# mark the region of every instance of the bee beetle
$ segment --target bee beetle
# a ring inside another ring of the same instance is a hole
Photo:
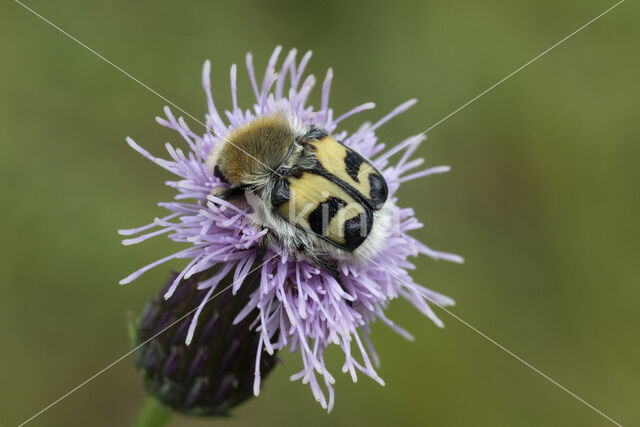
[[[390,228],[391,214],[387,183],[380,172],[363,156],[334,139],[323,129],[315,125],[305,126],[294,125],[287,117],[277,115],[257,119],[235,130],[214,149],[208,160],[209,171],[229,186],[213,192],[218,197],[229,199],[244,196],[254,210],[254,226],[269,230],[261,244],[264,249],[276,239],[283,245],[329,271],[336,272],[333,261],[344,259],[356,261],[375,256],[381,247]]]

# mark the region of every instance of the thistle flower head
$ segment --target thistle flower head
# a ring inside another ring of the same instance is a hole
[[[360,372],[384,385],[375,368],[379,360],[369,340],[370,325],[378,319],[410,340],[410,335],[386,317],[384,311],[392,299],[403,297],[438,325],[443,325],[431,308],[431,304],[446,306],[454,304],[452,299],[416,284],[407,272],[415,267],[408,259],[423,254],[431,258],[462,262],[458,256],[433,250],[410,236],[410,232],[422,226],[411,208],[401,208],[394,194],[404,182],[449,170],[444,166],[415,171],[424,161],[412,157],[425,136],[413,136],[397,143],[402,148],[385,151],[386,145],[378,140],[375,130],[413,105],[415,100],[405,102],[373,123],[365,123],[351,134],[339,128],[345,118],[374,107],[374,103],[365,103],[335,117],[329,98],[333,72],[329,69],[322,83],[319,109],[307,104],[308,97],[316,83],[315,76],[303,74],[311,55],[308,51],[298,62],[294,48],[278,66],[279,46],[270,58],[262,81],[258,82],[250,53],[245,59],[256,103],[248,109],[242,109],[237,102],[237,67],[233,65],[230,73],[232,108],[221,112],[215,106],[209,76],[211,63],[205,62],[202,79],[208,107],[204,135],[193,131],[181,116],[177,118],[165,107],[166,118],[157,118],[158,123],[179,133],[183,140],[183,149],[166,144],[168,159],[156,157],[127,137],[128,144],[145,157],[178,177],[166,184],[176,191],[175,200],[158,204],[170,213],[143,227],[120,232],[128,237],[123,244],[134,244],[163,233],[176,242],[188,243],[188,247],[144,267],[122,280],[122,284],[129,283],[148,270],[172,259],[185,259],[185,266],[166,290],[165,297],[170,300],[183,281],[215,266],[219,268],[218,274],[201,281],[197,287],[206,291],[201,301],[200,311],[215,291],[221,289],[220,279],[227,276],[233,277],[231,292],[235,294],[245,286],[247,274],[254,265],[259,265],[259,285],[233,320],[237,323],[249,318],[258,336],[255,367],[259,367],[261,358],[287,347],[301,355],[302,369],[290,378],[308,383],[317,401],[330,410],[334,403],[334,378],[325,364],[324,353],[328,345],[335,344],[343,350],[345,358],[342,370],[355,380]],[[338,279],[307,260],[298,257],[284,245],[269,248],[264,255],[259,249],[260,238],[268,231],[254,227],[252,206],[240,207],[212,195],[212,191],[224,184],[205,165],[210,152],[236,129],[259,117],[282,112],[303,124],[320,126],[344,144],[370,159],[382,173],[388,185],[392,222],[390,230],[379,253],[363,262],[337,261]],[[191,343],[198,318],[204,314],[199,311],[186,335],[186,342]],[[254,393],[259,393],[260,369],[254,369]],[[388,159],[397,152],[399,160],[392,164]]]

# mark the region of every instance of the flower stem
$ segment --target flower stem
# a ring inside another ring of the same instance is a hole
[[[144,405],[139,413],[133,427],[161,427],[166,426],[173,414],[173,411],[169,408],[163,405],[154,398],[150,396],[148,396],[145,401]]]

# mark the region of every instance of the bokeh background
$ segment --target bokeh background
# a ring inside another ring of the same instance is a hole
[[[414,234],[434,248],[460,253],[468,260],[462,266],[420,259],[414,275],[420,283],[454,297],[456,314],[626,426],[640,423],[640,306],[639,265],[640,155],[638,110],[640,65],[640,6],[630,0],[431,131],[419,152],[430,165],[452,164],[452,172],[405,185],[400,193],[401,204],[414,206],[425,227]],[[170,175],[129,149],[124,140],[128,134],[153,153],[162,154],[164,141],[178,142],[178,136],[153,122],[165,103],[18,5],[8,0],[0,6],[0,216],[2,293],[0,297],[0,426],[15,426],[129,350],[125,324],[158,289],[171,265],[162,267],[123,287],[116,283],[135,269],[177,248],[163,237],[135,247],[122,247],[116,230],[144,224],[162,212],[155,202],[171,199],[173,192],[162,184]],[[28,5],[194,115],[202,118],[206,103],[199,83],[203,60],[212,58],[214,90],[218,106],[229,107],[228,68],[235,62],[243,69],[245,51],[253,51],[258,69],[263,67],[276,44],[315,52],[308,69],[320,77],[330,65],[335,73],[331,103],[338,113],[370,100],[379,107],[344,123],[352,131],[364,120],[375,120],[406,99],[417,96],[419,104],[380,130],[381,138],[390,144],[422,131],[613,4],[609,1],[449,1],[381,2],[189,1],[98,2],[27,0]],[[297,355],[282,354],[282,363],[266,383],[262,395],[239,408],[231,420],[173,419],[172,426],[425,426],[600,426],[609,422],[441,310],[446,327],[440,331],[402,300],[390,307],[390,316],[417,336],[411,344],[379,324],[373,329],[386,388],[362,376],[357,384],[337,372],[337,404],[330,415],[323,412],[305,385],[287,379],[301,365]],[[35,426],[130,426],[145,396],[131,359],[124,360],[31,422]],[[240,73],[240,99],[246,104],[250,98],[249,80]],[[338,372],[342,362],[333,351],[332,366]]]

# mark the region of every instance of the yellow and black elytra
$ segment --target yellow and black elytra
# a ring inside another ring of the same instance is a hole
[[[374,217],[373,211],[380,209],[387,199],[388,191],[385,181],[379,172],[361,155],[332,138],[327,132],[317,127],[312,127],[297,142],[303,149],[297,153],[292,153],[277,171],[280,175],[275,184],[272,194],[272,204],[280,215],[306,231],[309,231],[344,250],[353,252],[366,238],[372,229]],[[309,162],[307,158],[313,158],[315,162]],[[306,161],[300,161],[303,157],[307,157]]]
[[[363,156],[333,138],[321,127],[296,125],[282,115],[276,115],[257,119],[234,131],[224,142],[217,146],[209,159],[210,171],[229,186],[215,192],[218,197],[229,198],[244,195],[255,211],[254,220],[256,227],[268,228],[271,234],[286,246],[302,253],[322,265],[326,254],[339,259],[362,252],[371,256],[379,246],[390,222],[389,209],[384,208],[388,193],[387,185],[381,173]]]

